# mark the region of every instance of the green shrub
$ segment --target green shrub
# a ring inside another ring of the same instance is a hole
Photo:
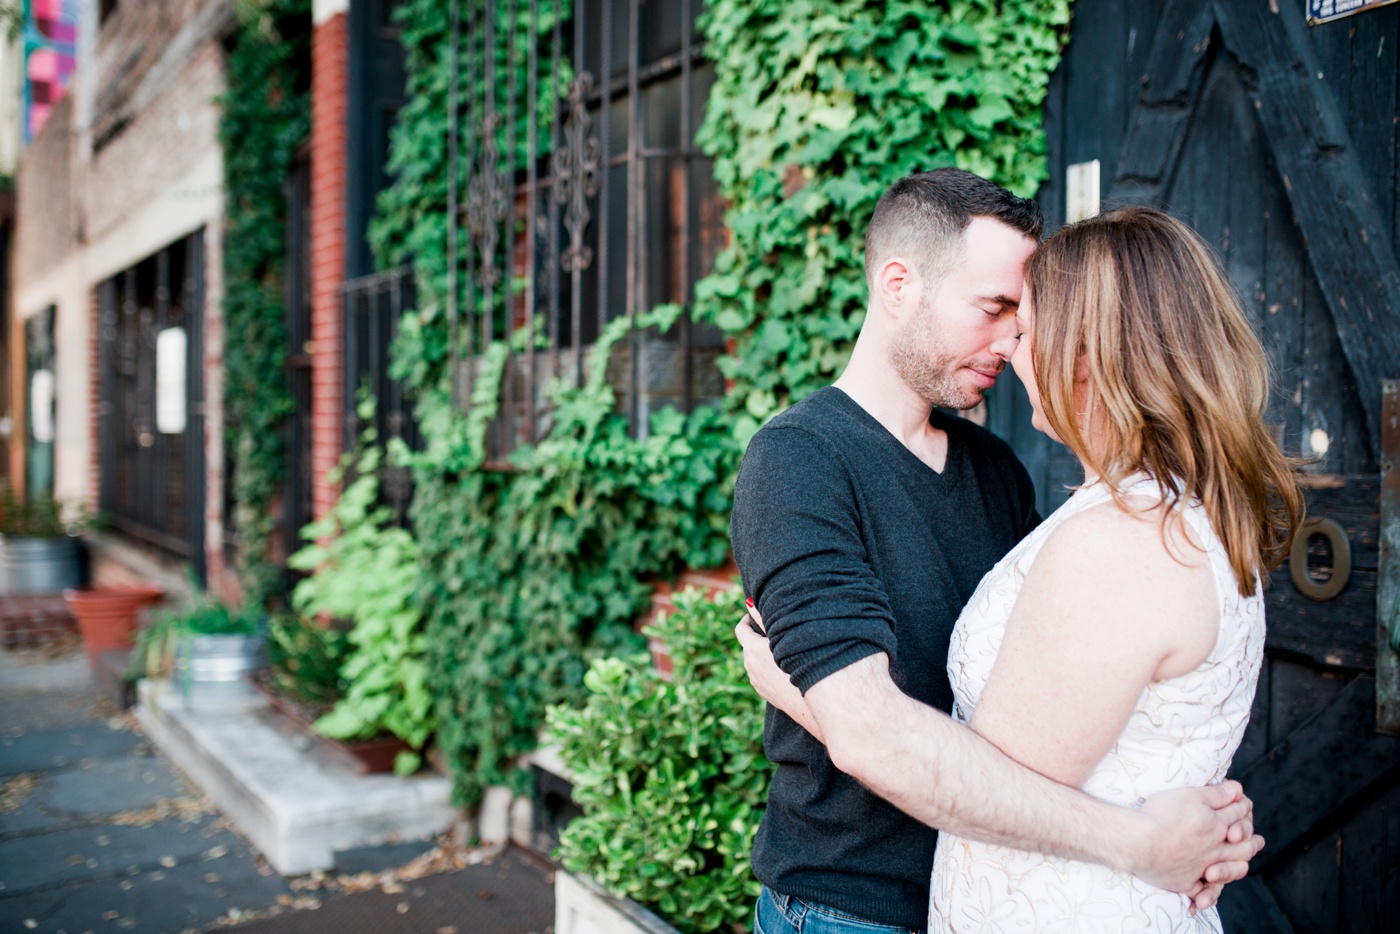
[[[301,615],[284,611],[273,615],[269,623],[268,642],[269,682],[274,690],[301,703],[327,709],[344,694],[344,685],[340,670],[350,649],[347,635],[338,624],[322,625]]]
[[[664,644],[675,667],[669,679],[656,671],[647,655],[596,660],[584,677],[589,696],[581,708],[552,707],[549,717],[551,739],[562,744],[561,756],[574,775],[573,797],[584,812],[563,833],[561,853],[565,867],[589,874],[618,896],[628,896],[657,911],[684,932],[708,932],[733,926],[745,929],[760,885],[750,871],[750,853],[772,771],[762,752],[763,703],[749,686],[731,629],[744,610],[740,592],[709,598],[692,588],[674,597],[676,609],[646,632]]]
[[[352,467],[354,475],[327,516],[304,527],[301,534],[308,543],[288,560],[288,566],[311,573],[292,590],[292,608],[308,617],[324,616],[353,622],[347,636],[351,647],[340,670],[346,691],[331,710],[315,722],[315,729],[326,736],[344,740],[366,739],[387,733],[403,739],[414,751],[401,753],[395,762],[395,773],[408,774],[420,768],[422,748],[435,730],[434,701],[427,685],[423,612],[415,597],[422,573],[420,545],[407,530],[391,525],[389,508],[379,505],[379,470],[385,456],[372,427],[363,433],[357,449],[348,453],[331,479],[338,484]],[[363,422],[372,421],[374,401],[362,397],[358,412]]]
[[[9,485],[0,485],[0,535],[19,537],[54,538],[76,533],[95,524],[83,504],[67,504],[42,491],[33,494],[27,499],[18,498]]]

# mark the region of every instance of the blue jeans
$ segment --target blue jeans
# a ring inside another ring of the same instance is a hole
[[[755,908],[754,934],[923,934],[920,931],[863,920],[831,907],[775,892],[764,885]]]

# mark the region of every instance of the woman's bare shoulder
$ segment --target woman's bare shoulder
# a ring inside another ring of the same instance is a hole
[[[1113,618],[1113,626],[1138,630],[1142,638],[1160,641],[1167,660],[1157,676],[1167,678],[1197,665],[1209,654],[1218,633],[1218,598],[1212,569],[1197,537],[1172,509],[1143,497],[1132,497],[1121,506],[1111,501],[1088,508],[1063,522],[1047,539],[1030,572],[1042,587]],[[1095,624],[1073,615],[1065,618],[1066,625]]]

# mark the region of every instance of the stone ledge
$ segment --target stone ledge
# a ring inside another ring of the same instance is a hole
[[[571,873],[560,869],[555,872],[555,934],[679,934],[677,929],[658,916],[631,899],[620,899],[611,895],[592,879],[584,875]]]
[[[145,681],[140,683],[137,715],[151,740],[198,785],[278,872],[288,876],[333,867],[337,851],[389,842],[425,838],[451,826],[457,814],[450,801],[450,779],[430,773],[404,778],[388,775],[359,775],[327,750],[310,745],[304,735],[260,698],[233,709],[186,708],[178,694],[165,683]]]

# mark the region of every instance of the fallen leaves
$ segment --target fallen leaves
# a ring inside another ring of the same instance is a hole
[[[0,786],[0,813],[9,813],[19,810],[25,803],[29,797],[40,785],[39,775],[31,773],[23,773],[7,779]]]
[[[205,816],[216,813],[212,803],[202,796],[182,796],[174,798],[162,798],[144,808],[119,812],[106,818],[106,822],[117,825],[138,826],[147,827],[157,822],[173,818],[185,823],[193,823]]]

